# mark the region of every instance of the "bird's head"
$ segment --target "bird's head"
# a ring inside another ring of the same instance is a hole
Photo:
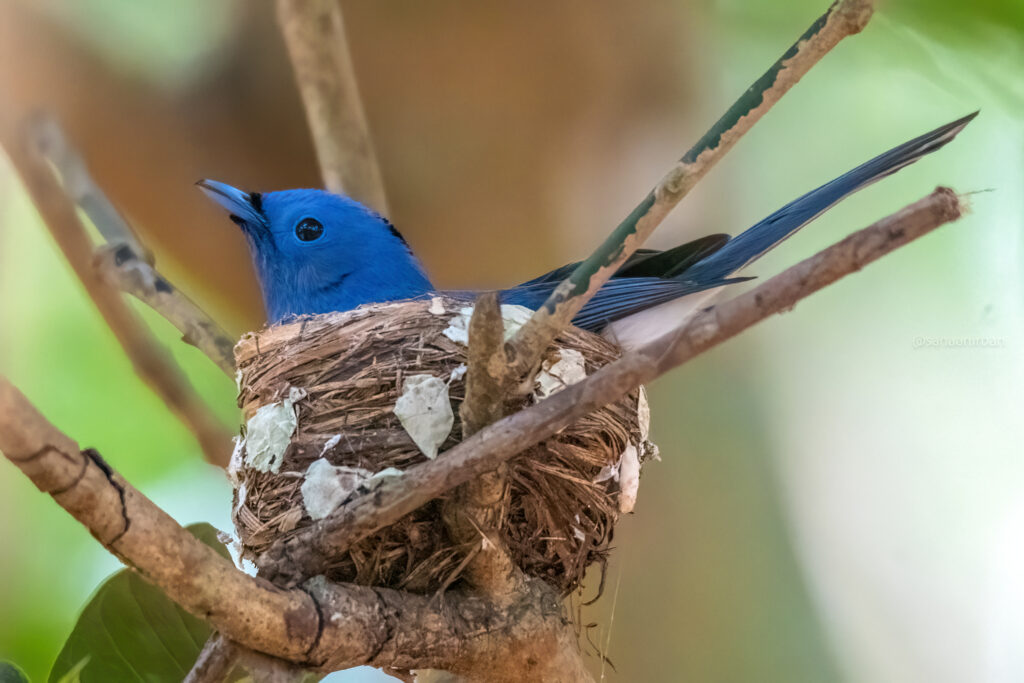
[[[270,321],[275,322],[294,315],[348,310],[361,304],[418,296],[431,288],[421,268],[402,237],[383,217],[350,198],[315,189],[286,190],[266,193],[246,192],[217,181],[203,180],[196,183],[206,195],[227,210],[231,220],[242,229],[250,248]]]

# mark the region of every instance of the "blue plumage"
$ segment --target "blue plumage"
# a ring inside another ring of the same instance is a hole
[[[270,322],[278,322],[291,316],[349,310],[364,304],[420,297],[435,292],[423,269],[401,236],[384,218],[351,199],[319,190],[292,190],[264,193],[247,193],[217,181],[203,180],[197,184],[228,211],[232,220],[242,228],[250,247]],[[632,256],[572,321],[579,327],[596,331],[653,307],[749,278],[730,277],[846,196],[910,164],[951,141],[976,114],[971,114],[894,148],[793,201],[734,238],[716,233],[663,252],[642,249]],[[571,264],[502,292],[502,302],[536,309],[576,264]],[[473,292],[446,292],[459,297],[472,298]]]

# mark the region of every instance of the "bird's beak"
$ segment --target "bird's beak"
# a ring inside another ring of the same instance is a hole
[[[221,182],[207,179],[202,179],[195,184],[211,199],[222,207],[227,210],[232,220],[240,225],[254,227],[266,225],[266,219],[257,200],[255,202],[253,195]]]

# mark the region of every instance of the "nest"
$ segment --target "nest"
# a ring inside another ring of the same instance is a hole
[[[396,414],[396,402],[424,375],[435,388],[446,388],[454,422],[447,436],[435,436],[440,456],[462,438],[457,409],[464,397],[466,303],[437,297],[429,301],[409,301],[369,306],[349,312],[307,317],[245,336],[235,349],[239,373],[239,402],[247,426],[229,468],[235,487],[233,517],[245,559],[254,559],[277,539],[290,537],[348,497],[370,490],[381,477],[394,475],[427,459],[431,447],[415,440]],[[553,437],[509,461],[509,492],[500,532],[517,566],[567,593],[578,585],[589,565],[605,560],[618,514],[631,508],[640,463],[654,449],[646,440],[646,401],[642,389],[589,415]],[[455,582],[470,548],[449,538],[441,513],[443,500],[436,500],[335,557],[325,575],[332,580],[426,592],[439,590]],[[619,349],[602,337],[572,327],[560,335],[547,355],[537,391],[552,392],[618,357]],[[523,319],[525,308],[502,306],[507,331]],[[314,471],[331,481],[329,501],[315,495]],[[535,402],[538,396],[527,396],[521,405]]]

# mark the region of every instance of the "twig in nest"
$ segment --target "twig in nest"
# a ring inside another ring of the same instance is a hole
[[[577,419],[633,390],[772,315],[792,309],[798,301],[947,222],[956,221],[966,210],[956,193],[947,188],[937,188],[932,194],[865,228],[735,298],[696,315],[680,332],[660,338],[533,406],[494,423],[429,462],[408,469],[403,476],[381,486],[373,495],[358,497],[285,542],[276,542],[256,563],[277,580],[293,583],[322,572],[325,559],[372,533],[390,525],[440,495],[495,468],[519,452],[571,425]]]

